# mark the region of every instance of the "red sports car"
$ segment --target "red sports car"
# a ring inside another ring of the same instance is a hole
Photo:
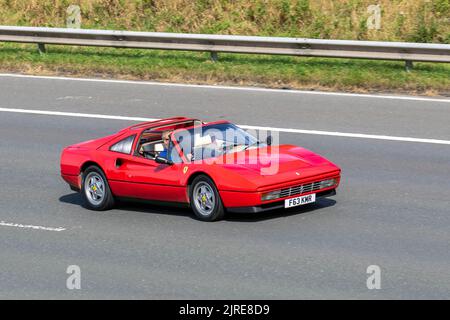
[[[139,199],[162,203],[182,204],[191,207],[198,218],[205,221],[214,221],[222,218],[226,211],[255,213],[278,208],[287,208],[315,202],[317,198],[335,195],[340,179],[340,168],[324,158],[303,148],[292,145],[273,145],[271,135],[262,142],[248,132],[227,121],[219,121],[206,123],[196,119],[183,117],[176,117],[134,125],[124,129],[113,135],[69,146],[64,149],[61,156],[61,176],[70,185],[71,189],[80,192],[84,203],[87,208],[95,210],[104,210],[112,208],[116,199]]]

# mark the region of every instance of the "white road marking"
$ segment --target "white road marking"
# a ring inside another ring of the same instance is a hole
[[[0,226],[14,227],[19,228],[31,229],[40,230],[51,231],[60,232],[66,230],[66,228],[60,227],[49,227],[30,225],[26,225],[17,223],[13,223],[2,221],[0,221]]]
[[[289,133],[295,133],[317,135],[321,135],[341,137],[358,138],[366,139],[385,140],[395,141],[410,142],[426,143],[431,144],[439,144],[450,145],[450,140],[429,139],[425,138],[400,137],[398,136],[374,135],[367,134],[349,133],[335,132],[323,131],[311,130],[291,129],[285,128],[263,127],[243,125],[239,125],[240,128],[247,129],[273,131]]]
[[[117,116],[97,114],[76,113],[68,112],[49,111],[41,110],[18,109],[10,108],[0,108],[0,112],[24,113],[29,114],[47,115],[56,116],[76,117],[87,118],[108,119],[113,120],[136,121],[154,121],[159,119],[154,119],[138,117],[133,117]]]
[[[247,87],[212,85],[201,85],[193,84],[171,83],[155,82],[145,81],[121,80],[106,79],[84,78],[63,77],[53,76],[41,76],[18,74],[0,74],[0,77],[30,78],[51,80],[72,81],[97,82],[122,84],[145,85],[157,86],[180,87],[207,89],[235,90],[246,91],[253,91],[279,93],[298,94],[321,95],[326,95],[348,97],[370,98],[385,99],[404,100],[428,102],[433,102],[450,103],[450,99],[445,99],[408,96],[381,95],[371,94],[360,94],[336,92],[314,91],[291,90],[263,88],[259,87]]]
[[[377,135],[353,133],[333,132],[327,131],[309,130],[286,128],[269,127],[246,125],[238,125],[238,126],[244,129],[262,130],[269,131],[274,131],[288,133],[292,133],[330,136],[356,138],[382,140],[423,143],[432,144],[450,145],[450,140],[444,140],[425,138],[402,137],[398,136]],[[20,113],[31,114],[74,117],[103,119],[131,121],[155,121],[160,119],[152,118],[119,116],[96,114],[77,113],[52,111],[5,108],[0,108],[0,112]]]

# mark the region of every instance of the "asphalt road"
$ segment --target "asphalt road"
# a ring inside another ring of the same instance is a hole
[[[301,134],[281,133],[280,142],[298,144],[321,154],[343,168],[343,180],[337,196],[323,200],[312,206],[255,215],[228,215],[225,220],[213,224],[196,221],[189,210],[129,203],[107,212],[97,213],[81,208],[78,194],[71,192],[59,176],[59,155],[63,146],[109,134],[133,123],[128,121],[0,112],[0,231],[0,298],[70,299],[74,298],[217,299],[450,299],[450,145],[446,145]],[[153,118],[180,115],[193,116],[206,120],[226,118],[239,124],[450,140],[450,101],[429,101],[268,91],[219,89],[189,87],[6,77],[0,75],[0,108],[14,108],[146,117]],[[368,265],[378,265],[381,270],[381,290],[369,290],[366,285]],[[68,265],[78,265],[81,270],[81,290],[67,290]],[[6,225],[10,223],[49,227],[64,227],[60,232]]]

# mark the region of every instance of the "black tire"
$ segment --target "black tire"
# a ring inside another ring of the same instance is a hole
[[[191,184],[189,188],[189,193],[190,205],[196,216],[199,220],[206,221],[210,222],[219,220],[223,218],[225,214],[224,207],[222,201],[215,185],[212,179],[204,175],[200,175],[195,177]],[[199,196],[198,192],[203,186],[204,190],[209,191],[208,194],[212,194],[213,196],[200,200],[198,197]],[[209,209],[202,210],[202,203]],[[196,200],[196,193],[198,198]],[[211,203],[211,206],[207,205]],[[208,204],[205,202],[208,201]]]
[[[99,167],[95,166],[90,166],[83,172],[82,177],[81,195],[84,207],[93,210],[98,211],[102,211],[110,209],[113,207],[115,202],[107,180],[103,172]],[[92,178],[97,181],[92,189],[87,185]],[[95,200],[96,196],[99,199]],[[102,195],[100,198],[100,193]]]

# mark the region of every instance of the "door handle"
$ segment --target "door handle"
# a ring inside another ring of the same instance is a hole
[[[124,161],[123,159],[117,158],[115,162],[115,167],[118,168],[123,165]]]

